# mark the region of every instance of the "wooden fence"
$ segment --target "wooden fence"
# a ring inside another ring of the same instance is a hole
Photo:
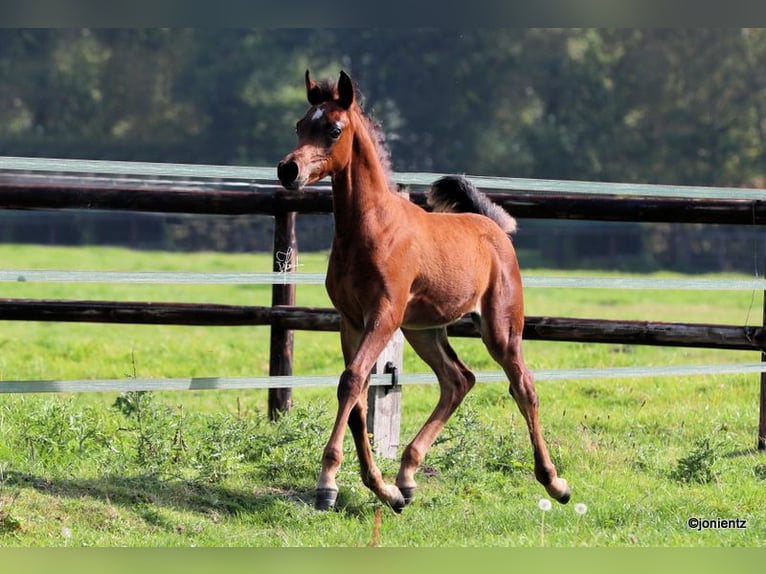
[[[116,178],[3,171],[0,157],[0,209],[24,210],[79,209],[120,210],[141,212],[228,215],[265,214],[274,216],[274,272],[293,267],[297,250],[295,228],[296,214],[332,212],[332,195],[327,188],[316,187],[300,192],[288,192],[272,183],[260,184],[240,179],[237,188],[144,177]],[[338,314],[333,310],[295,307],[295,285],[287,280],[272,284],[272,307],[201,304],[0,299],[0,321],[59,321],[113,323],[203,325],[271,325],[270,376],[292,376],[293,330],[338,331]],[[719,198],[670,196],[642,196],[615,183],[615,194],[604,193],[602,184],[556,182],[543,193],[533,185],[516,185],[509,194],[490,191],[494,180],[479,182],[491,198],[519,218],[551,218],[623,221],[698,223],[721,223],[760,226],[766,224],[766,192],[746,190]],[[766,327],[539,317],[526,317],[525,338],[557,341],[699,347],[759,351],[766,362]],[[380,451],[391,456],[398,443],[399,388],[375,386],[370,389],[370,425]],[[401,338],[395,339],[376,365],[376,373],[389,372],[393,379],[401,366]],[[290,389],[276,384],[269,392],[269,410],[271,417],[290,408]],[[766,373],[761,375],[758,449],[766,449]],[[452,336],[478,336],[471,321],[461,320],[449,329]],[[409,198],[418,205],[425,205],[424,192],[413,188]],[[588,194],[589,187],[598,188],[598,193]],[[692,188],[677,188],[679,195]]]

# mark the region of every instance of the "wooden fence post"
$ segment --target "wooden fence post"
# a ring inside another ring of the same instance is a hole
[[[759,418],[758,437],[757,446],[758,450],[766,450],[766,372],[762,372],[760,379],[760,399]],[[764,291],[763,320],[764,327],[766,327],[766,291]],[[766,352],[762,352],[761,355],[762,362],[766,362]]]
[[[759,420],[758,443],[758,450],[766,450],[766,373],[761,373],[760,398],[760,415]],[[762,358],[766,358],[766,353],[762,354]]]
[[[374,451],[380,456],[392,459],[396,457],[399,444],[401,415],[401,403],[402,397],[401,386],[397,384],[392,386],[370,386],[368,390],[368,404],[367,423],[368,431],[372,436]],[[373,373],[381,374],[397,369],[392,374],[392,379],[402,371],[404,339],[402,332],[397,330],[379,357],[373,369]]]
[[[290,273],[294,271],[297,260],[297,244],[295,228],[296,212],[280,212],[275,215],[273,258],[273,272]],[[293,331],[277,325],[271,325],[269,376],[289,376],[293,374],[293,354],[294,340]],[[290,388],[271,388],[268,392],[268,411],[270,419],[274,421],[282,414],[288,412],[292,405],[292,394]],[[272,307],[282,305],[295,306],[295,285],[274,283],[272,287]]]

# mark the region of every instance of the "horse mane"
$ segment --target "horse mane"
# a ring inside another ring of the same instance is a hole
[[[364,98],[355,84],[354,88],[355,92],[352,110],[356,112],[362,120],[364,126],[369,134],[384,172],[389,189],[395,192],[397,187],[393,177],[392,163],[390,151],[387,146],[385,134],[382,130],[381,124],[365,113],[360,101]],[[328,79],[324,79],[316,83],[319,93],[320,101],[331,101],[337,99],[338,95],[336,83]]]
[[[391,191],[396,191],[397,187],[393,177],[392,164],[390,151],[387,146],[385,134],[382,129],[380,123],[364,113],[361,106],[357,105],[358,111],[373,142],[378,157],[384,172],[388,186]]]

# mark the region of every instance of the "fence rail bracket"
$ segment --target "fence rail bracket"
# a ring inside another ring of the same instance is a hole
[[[391,382],[389,387],[386,387],[386,390],[393,390],[399,386],[399,373],[397,368],[392,361],[388,361],[385,365],[383,373],[386,374],[391,374]]]

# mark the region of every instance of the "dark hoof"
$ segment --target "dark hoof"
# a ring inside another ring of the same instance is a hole
[[[562,504],[567,504],[569,501],[571,497],[571,491],[568,487],[567,489],[561,496],[557,498],[557,501]]]
[[[403,510],[405,505],[403,503],[399,503],[395,501],[390,506],[390,507],[393,511],[397,515],[402,513]]]
[[[398,487],[403,497],[405,506],[411,503],[414,497],[414,492],[415,494],[416,487]]]
[[[401,494],[399,494],[393,498],[389,504],[391,508],[396,514],[400,514],[403,510],[407,503],[406,498]]]
[[[321,511],[326,511],[332,509],[335,505],[338,493],[338,489],[328,488],[316,488],[315,509]]]

